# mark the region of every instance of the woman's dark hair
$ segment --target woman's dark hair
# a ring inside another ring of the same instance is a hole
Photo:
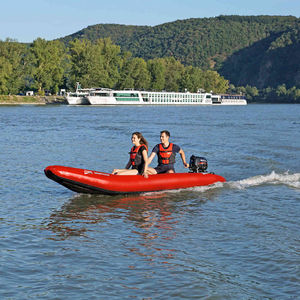
[[[145,144],[147,148],[148,151],[148,144],[147,140],[143,137],[142,133],[138,132],[135,132],[131,134],[133,135],[131,136],[135,135],[139,138],[140,142],[140,144]]]

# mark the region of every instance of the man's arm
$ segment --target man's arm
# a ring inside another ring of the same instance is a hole
[[[150,156],[148,158],[145,164],[144,173],[147,174],[148,167],[151,163],[156,154],[155,152],[152,152]]]
[[[186,159],[184,151],[181,149],[180,149],[179,153],[181,157],[183,163],[186,169],[187,167],[188,169],[189,165],[186,161]]]

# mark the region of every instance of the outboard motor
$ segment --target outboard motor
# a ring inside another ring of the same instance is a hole
[[[191,172],[196,173],[201,173],[206,171],[208,166],[207,160],[203,157],[199,157],[192,155],[190,158],[189,168]]]

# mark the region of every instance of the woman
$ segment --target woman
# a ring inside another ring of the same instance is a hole
[[[143,174],[145,165],[148,159],[148,154],[147,156],[148,148],[148,143],[147,141],[140,132],[134,132],[131,139],[134,146],[132,147],[130,153],[129,151],[130,156],[129,160],[125,168],[126,169],[114,169],[112,173],[112,174],[119,175],[132,175]],[[129,168],[131,167],[132,169]]]

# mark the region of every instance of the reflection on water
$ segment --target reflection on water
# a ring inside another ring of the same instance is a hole
[[[171,230],[173,221],[172,212],[174,208],[171,203],[172,195],[161,193],[160,194],[129,196],[120,196],[118,197],[80,194],[74,197],[59,210],[53,213],[50,217],[50,221],[47,228],[54,232],[58,237],[63,238],[76,235],[84,235],[87,230],[87,224],[106,222],[110,219],[125,218],[133,222],[136,227],[144,229],[148,229],[154,227],[166,230]],[[146,239],[152,239],[156,237],[149,232],[142,235]],[[72,221],[77,220],[77,222]]]
[[[174,228],[177,222],[176,218],[173,213],[176,208],[176,201],[171,194],[160,193],[151,195],[123,196],[117,197],[105,196],[85,195],[81,194],[73,198],[58,211],[54,212],[50,217],[50,221],[46,227],[55,234],[55,239],[65,239],[74,236],[82,236],[89,239],[89,232],[94,224],[108,223],[108,226],[117,219],[121,220],[121,227],[125,227],[123,222],[131,222],[125,226],[131,229],[120,236],[120,244],[131,253],[149,262],[158,257],[165,262],[166,259],[173,258],[174,249],[163,249],[155,240],[171,240],[176,234]],[[137,266],[133,263],[128,266],[133,269]],[[96,231],[102,229],[96,226]]]
[[[158,259],[160,264],[169,264],[168,259],[174,259],[175,253],[182,251],[181,247],[175,246],[176,234],[180,227],[181,218],[187,211],[191,213],[194,206],[196,216],[200,216],[201,205],[208,200],[213,200],[219,192],[219,189],[206,191],[205,193],[192,190],[154,193],[130,196],[107,196],[80,194],[76,195],[58,210],[51,215],[47,222],[46,228],[55,234],[50,239],[59,240],[63,240],[77,236],[86,239],[86,241],[97,238],[102,240],[103,236],[112,242],[118,230],[117,237],[122,248],[149,263],[153,263],[153,260]],[[128,268],[135,268],[134,262]]]
[[[73,197],[59,210],[54,212],[50,217],[50,221],[47,225],[47,229],[51,230],[55,234],[57,238],[64,239],[73,236],[86,236],[88,224],[92,224],[110,222],[111,219],[125,219],[132,222],[136,228],[148,230],[144,232],[133,231],[134,233],[139,234],[146,239],[156,239],[158,232],[154,233],[149,229],[156,228],[162,231],[171,231],[176,223],[178,222],[177,218],[180,216],[181,210],[188,206],[190,208],[195,204],[211,200],[219,193],[218,189],[206,191],[205,193],[190,190],[182,191],[151,193],[138,195],[116,196],[99,195],[77,194]],[[169,232],[164,238],[170,239],[172,234]]]

